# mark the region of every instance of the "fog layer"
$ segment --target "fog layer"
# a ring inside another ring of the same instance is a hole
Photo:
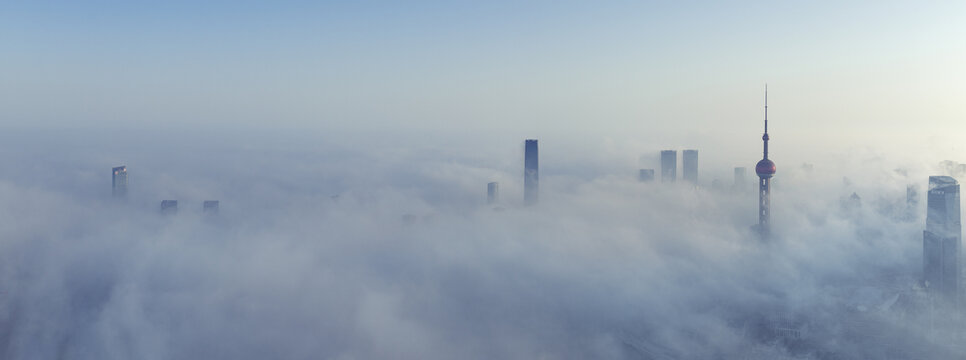
[[[939,159],[925,157],[916,163],[893,163],[885,149],[843,154],[837,159],[814,159],[812,168],[782,163],[782,154],[772,154],[779,167],[772,195],[774,239],[761,241],[750,228],[757,220],[754,178],[736,187],[726,175],[733,166],[752,166],[760,154],[733,154],[736,163],[701,163],[699,186],[636,182],[637,168],[656,168],[649,149],[614,160],[609,153],[542,152],[541,167],[540,204],[522,207],[522,139],[510,139],[508,148],[433,147],[429,141],[412,147],[315,143],[310,136],[225,137],[192,135],[176,136],[27,133],[7,138],[0,180],[0,349],[3,358],[160,359],[184,358],[289,359],[600,359],[865,358],[913,355],[940,358],[964,353],[937,333],[963,327],[927,321],[927,317],[893,309],[893,295],[912,297],[920,274],[925,193],[916,204],[906,202],[907,185],[923,188]],[[128,165],[130,195],[124,202],[110,199],[110,167]],[[486,182],[500,181],[501,198],[497,205],[485,205]],[[161,217],[158,206],[162,199],[179,199],[179,214]],[[780,320],[805,334],[793,339],[772,335]],[[221,200],[220,214],[201,214],[202,200]],[[728,186],[711,188],[712,176]]]

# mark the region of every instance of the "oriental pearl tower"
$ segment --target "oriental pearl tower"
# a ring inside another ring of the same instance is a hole
[[[758,229],[762,238],[768,238],[770,234],[770,181],[776,171],[776,164],[768,158],[768,146],[769,136],[767,132],[767,108],[767,84],[765,90],[764,123],[764,133],[762,137],[763,143],[763,159],[756,164],[756,172],[759,177],[759,222]]]

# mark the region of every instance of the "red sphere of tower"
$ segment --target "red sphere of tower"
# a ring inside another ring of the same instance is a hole
[[[757,175],[761,178],[769,178],[773,176],[776,172],[776,166],[774,162],[768,159],[763,159],[757,163],[755,168]]]

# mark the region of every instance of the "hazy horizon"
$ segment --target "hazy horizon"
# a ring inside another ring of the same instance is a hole
[[[949,175],[966,182],[966,172],[941,162],[966,162],[963,140],[966,87],[966,2],[821,2],[790,4],[759,2],[452,2],[172,1],[160,3],[97,0],[0,3],[0,278],[0,357],[14,359],[266,359],[949,359],[963,356],[964,313],[939,301],[922,278],[928,176]],[[778,165],[771,194],[772,239],[762,239],[753,227],[758,221],[755,164],[761,158],[764,87],[768,83],[770,158]],[[524,139],[539,139],[539,204],[523,206]],[[678,183],[660,183],[659,151],[678,150]],[[682,149],[699,150],[698,184],[681,181]],[[127,197],[113,199],[108,169],[127,165]],[[177,215],[161,216],[159,206],[166,198],[180,201]],[[486,205],[486,185],[499,181],[499,201]],[[218,215],[202,214],[203,200],[220,200]],[[656,182],[638,182],[638,169],[655,169]],[[746,184],[734,184],[734,167],[746,167]]]

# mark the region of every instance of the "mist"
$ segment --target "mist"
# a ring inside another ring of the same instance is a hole
[[[214,358],[465,359],[781,359],[952,358],[966,354],[952,339],[963,330],[960,321],[936,319],[942,308],[916,306],[921,275],[926,179],[942,171],[935,154],[866,147],[794,164],[775,151],[778,170],[772,192],[773,239],[761,240],[751,226],[757,222],[754,174],[737,187],[728,173],[735,166],[751,167],[760,155],[687,144],[702,151],[698,185],[637,182],[637,168],[657,168],[656,148],[598,137],[581,146],[541,137],[540,203],[527,208],[522,205],[523,138],[446,140],[404,138],[390,143],[284,131],[145,131],[90,129],[69,132],[12,130],[4,135],[0,204],[0,353],[5,358],[125,359]],[[123,202],[110,198],[110,167],[128,165],[130,194]],[[178,214],[162,217],[158,207],[162,199],[178,199]],[[500,182],[498,203],[486,205],[486,182]],[[201,213],[202,200],[220,200],[218,215]],[[906,187],[919,186],[919,202],[907,202]]]

